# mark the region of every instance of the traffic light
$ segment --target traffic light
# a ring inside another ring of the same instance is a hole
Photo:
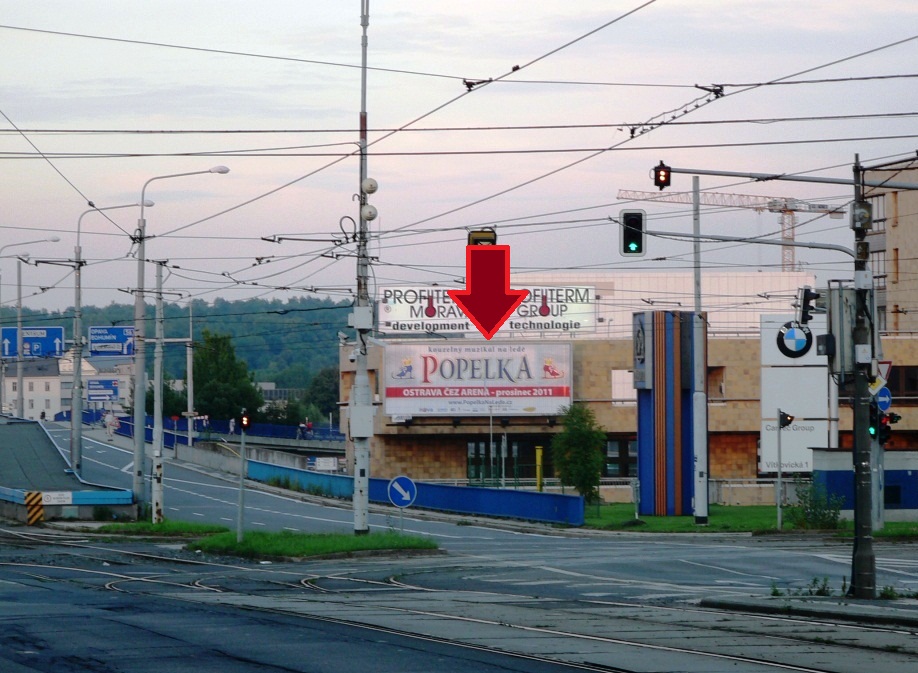
[[[467,245],[496,245],[497,241],[497,235],[494,229],[489,227],[487,227],[482,229],[469,231],[467,238]]]
[[[814,303],[821,295],[808,286],[805,286],[798,291],[798,318],[797,322],[801,324],[806,324],[811,320],[815,308]]]
[[[869,201],[856,201],[853,205],[851,211],[851,228],[856,230],[861,229],[863,230],[872,229],[873,222],[872,205]]]
[[[890,440],[891,434],[890,420],[888,414],[883,413],[879,415],[878,440],[881,446],[886,444]]]
[[[794,421],[794,416],[780,410],[778,419],[780,428],[784,428],[790,425]]]
[[[871,401],[870,406],[868,431],[871,438],[878,438],[880,429],[880,414],[878,406],[875,401]]]
[[[249,416],[244,412],[240,420],[240,424],[243,431],[248,431],[250,425],[250,421]]]
[[[671,172],[670,167],[664,164],[662,159],[659,164],[653,168],[654,176],[654,184],[661,190],[671,185]]]
[[[901,418],[902,417],[898,414],[890,412],[881,415],[879,421],[879,427],[878,438],[880,445],[885,445],[890,441],[892,432],[892,425],[898,423]]]
[[[645,255],[645,230],[646,212],[642,210],[622,210],[620,214],[621,235],[620,240],[620,253],[624,256],[631,256],[636,257]]]

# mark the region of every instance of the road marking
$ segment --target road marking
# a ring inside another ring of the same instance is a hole
[[[754,577],[767,579],[777,581],[781,579],[777,577],[765,575],[751,574],[729,569],[723,567],[680,559],[680,562],[700,567],[719,570],[723,572],[749,577]]]

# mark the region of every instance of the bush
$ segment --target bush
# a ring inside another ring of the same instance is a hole
[[[798,475],[794,479],[798,503],[787,508],[789,522],[796,528],[803,529],[837,529],[840,524],[840,512],[844,501],[842,497],[837,495],[829,495],[824,485],[816,481],[806,482]]]

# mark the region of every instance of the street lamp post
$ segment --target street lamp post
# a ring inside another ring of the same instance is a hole
[[[146,387],[145,374],[146,367],[145,348],[145,316],[144,287],[146,223],[144,215],[145,192],[150,183],[157,180],[211,173],[224,174],[229,173],[229,167],[217,166],[207,170],[157,176],[146,181],[141,189],[140,214],[135,239],[138,247],[137,252],[138,263],[134,310],[134,388],[133,392],[134,420],[134,464],[133,493],[135,504],[144,502],[144,489],[143,472],[144,468]]]
[[[73,351],[73,381],[72,385],[70,450],[71,466],[75,474],[80,477],[82,468],[82,417],[83,413],[82,400],[82,353],[83,347],[82,324],[81,270],[84,263],[81,254],[81,225],[83,217],[89,213],[126,208],[137,207],[139,203],[121,205],[99,208],[94,207],[81,213],[78,219],[76,233],[76,242],[74,250],[75,294],[73,333],[74,346]],[[148,201],[144,204],[149,208],[154,205],[152,201]]]
[[[57,242],[61,239],[55,235],[46,239],[40,239],[29,241],[8,244],[0,247],[0,259],[3,259],[3,251],[8,248],[27,245],[44,242]],[[5,365],[0,358],[0,414],[2,414],[4,406],[5,378]],[[0,266],[0,294],[2,294],[2,266]],[[0,309],[2,309],[2,300],[0,300]],[[27,253],[22,256],[28,258]]]

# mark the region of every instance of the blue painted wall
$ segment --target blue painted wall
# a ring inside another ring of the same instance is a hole
[[[584,499],[578,496],[498,489],[418,483],[418,492],[413,507],[470,515],[484,515],[578,526],[584,525]],[[353,479],[349,476],[326,474],[273,465],[263,462],[249,460],[247,464],[247,474],[250,479],[266,482],[273,478],[289,479],[307,492],[311,491],[335,497],[350,499],[353,494]],[[370,478],[369,497],[370,502],[389,504],[388,491],[389,480]]]

